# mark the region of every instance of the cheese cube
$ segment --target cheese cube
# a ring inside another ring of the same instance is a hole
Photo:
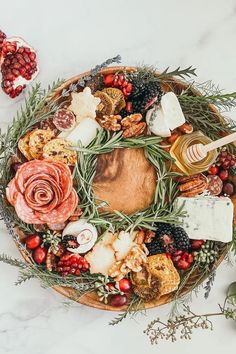
[[[226,243],[232,241],[233,225],[233,204],[229,197],[198,196],[193,198],[181,197],[176,198],[175,205],[179,209],[184,203],[183,209],[186,213],[186,217],[181,218],[182,226],[187,233],[190,239],[199,239],[219,241]]]

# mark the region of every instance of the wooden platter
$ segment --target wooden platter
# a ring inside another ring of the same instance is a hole
[[[149,206],[152,202],[156,185],[156,173],[154,168],[147,160],[142,149],[118,149],[108,154],[100,155],[98,158],[96,173],[93,183],[93,188],[97,199],[107,200],[110,206],[108,210],[118,210],[128,214],[135,212]],[[65,296],[82,304],[99,309],[106,310],[119,311],[123,308],[116,309],[99,301],[95,292],[91,292],[79,298],[76,297],[76,293],[73,289],[59,286],[54,286],[54,290]],[[166,92],[171,91],[179,93],[186,88],[187,84],[179,80],[173,78],[166,86],[161,88]],[[79,80],[90,72],[86,72],[67,80],[55,93],[50,99],[54,100],[59,98],[63,90]],[[161,297],[160,299],[151,301],[145,304],[145,308],[152,308],[170,302],[174,296],[170,294]],[[136,69],[133,67],[112,67],[102,70],[103,74],[113,73],[119,71],[131,71]],[[223,119],[217,111],[215,107],[211,106],[212,113],[216,119]],[[223,253],[218,259],[217,266],[222,262],[228,250],[227,244]],[[181,295],[187,294],[187,287],[181,290]],[[193,89],[193,94],[197,95],[201,94],[197,90]],[[191,283],[194,278],[199,279],[196,272],[191,279]],[[21,252],[26,261],[30,260]],[[18,233],[23,241],[24,235]],[[205,280],[201,279],[200,283]]]

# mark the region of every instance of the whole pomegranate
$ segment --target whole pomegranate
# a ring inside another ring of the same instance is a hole
[[[0,63],[2,76],[2,80],[1,85],[4,92],[12,98],[14,98],[20,94],[24,89],[28,83],[32,81],[37,75],[39,71],[38,66],[36,60],[36,55],[35,50],[22,39],[18,37],[6,38],[6,35],[0,30]]]

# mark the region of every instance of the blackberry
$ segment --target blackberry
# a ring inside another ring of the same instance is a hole
[[[154,102],[159,102],[162,94],[160,85],[158,81],[154,81],[149,83],[145,83],[141,81],[137,80],[138,81],[134,80],[133,82],[132,80],[133,90],[130,96],[131,97],[129,97],[133,104],[133,113],[142,113],[146,110],[146,106],[147,104],[152,102],[152,100],[156,98],[158,99]],[[152,105],[151,103],[150,106]]]
[[[65,235],[62,240],[62,244],[66,247],[64,248],[69,248],[74,249],[78,248],[79,245],[77,241],[77,237],[72,235]]]
[[[158,223],[155,235],[151,242],[146,244],[150,255],[154,255],[160,253],[174,253],[178,250],[188,250],[190,247],[190,241],[188,236],[184,229],[180,227],[176,227],[173,225],[162,223]]]

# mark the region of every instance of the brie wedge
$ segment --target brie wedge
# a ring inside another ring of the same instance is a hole
[[[158,136],[165,137],[170,137],[171,135],[170,129],[168,127],[163,111],[161,108],[151,108],[147,113],[146,117],[146,121],[151,132],[152,133]]]
[[[92,140],[96,137],[97,132],[101,129],[101,127],[94,119],[90,118],[85,118],[77,125],[76,125],[74,129],[65,134],[67,132],[64,132],[60,133],[58,137],[60,138],[64,138],[70,142],[75,146],[80,141],[84,147],[88,146]]]
[[[181,107],[177,97],[173,92],[169,92],[162,96],[161,101],[161,106],[168,126],[170,130],[173,130],[178,127],[184,124],[185,122],[185,118]]]

